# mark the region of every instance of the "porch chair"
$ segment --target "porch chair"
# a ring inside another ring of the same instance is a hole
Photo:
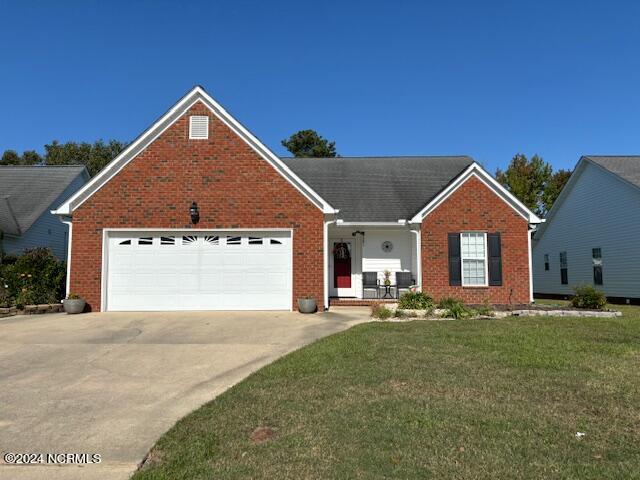
[[[378,272],[362,272],[363,292],[363,300],[365,297],[365,290],[375,290],[376,296],[375,298],[379,298],[379,289]]]
[[[399,300],[400,296],[400,291],[403,290],[410,291],[410,288],[414,283],[411,272],[395,272],[396,280],[396,296]]]

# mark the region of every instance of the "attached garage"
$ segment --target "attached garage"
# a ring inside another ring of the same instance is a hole
[[[188,230],[184,231],[117,231],[105,231],[105,255],[103,269],[103,310],[114,311],[221,310],[292,310],[292,230],[265,230],[241,231],[237,230],[209,231]]]

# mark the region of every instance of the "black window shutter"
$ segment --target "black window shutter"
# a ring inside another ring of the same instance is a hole
[[[488,260],[489,286],[502,286],[502,272],[501,249],[501,238],[500,233],[490,233],[487,235],[488,251]]]
[[[462,286],[461,275],[461,262],[460,239],[460,233],[448,233],[448,246],[449,268],[449,285],[454,286]]]

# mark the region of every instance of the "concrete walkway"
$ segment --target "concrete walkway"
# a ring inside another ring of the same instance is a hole
[[[327,313],[313,315],[279,312],[99,313],[74,316],[54,314],[0,320],[0,457],[7,453],[77,453],[100,454],[102,461],[99,465],[72,466],[10,466],[0,461],[0,479],[127,479],[157,439],[179,419],[258,369],[285,354],[317,339],[346,329],[368,319],[368,309],[337,308]]]

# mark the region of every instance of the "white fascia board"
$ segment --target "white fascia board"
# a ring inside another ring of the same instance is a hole
[[[54,213],[58,215],[71,215],[73,211],[110,180],[132,160],[147,147],[196,103],[200,101],[221,121],[238,135],[257,153],[269,163],[288,181],[310,201],[326,214],[335,213],[335,209],[293,172],[274,154],[241,124],[229,114],[200,86],[196,86],[180,100],[164,115],[150,127],[112,161],[97,175],[64,203]]]
[[[408,225],[405,220],[398,221],[392,222],[394,221],[384,222],[349,222],[341,220],[336,221],[337,226],[371,226],[375,227],[380,226],[391,226],[395,227]]]
[[[478,164],[474,162],[448,186],[411,219],[409,223],[421,223],[425,217],[440,205],[471,177],[474,176],[492,190],[515,211],[526,220],[529,224],[537,224],[543,222],[540,218],[523,204]]]

